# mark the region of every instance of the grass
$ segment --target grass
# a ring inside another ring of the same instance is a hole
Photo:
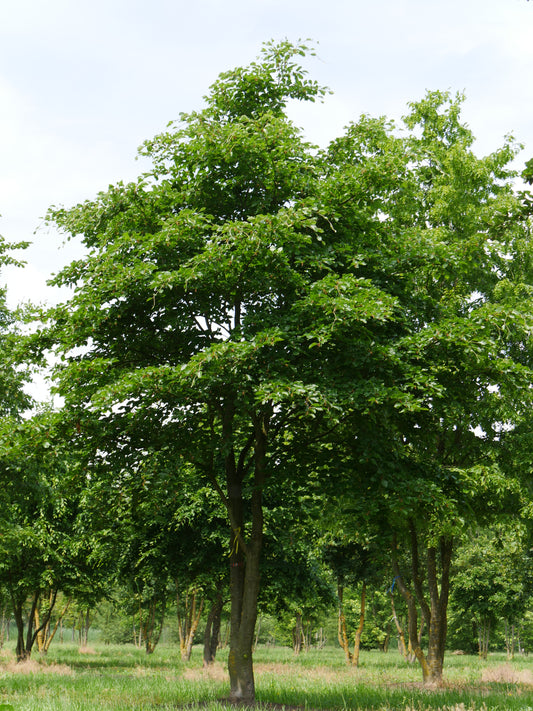
[[[421,685],[419,667],[406,664],[397,653],[362,652],[359,669],[346,667],[342,652],[338,649],[314,650],[295,658],[290,649],[265,647],[257,650],[255,657],[257,704],[259,709],[299,707],[303,710],[330,709],[368,711],[458,711],[533,710],[533,661],[523,656],[508,664],[503,655],[492,655],[486,663],[472,656],[447,656],[445,668],[445,682],[442,688],[428,689]],[[0,710],[11,711],[166,711],[198,707],[205,711],[228,711],[223,699],[229,691],[225,666],[226,652],[220,652],[216,665],[208,671],[202,669],[200,648],[195,648],[191,662],[183,664],[175,647],[162,645],[150,656],[132,646],[113,646],[95,645],[90,649],[81,651],[72,644],[55,644],[44,659],[36,655],[27,664],[15,665],[11,651],[4,650],[0,657]]]

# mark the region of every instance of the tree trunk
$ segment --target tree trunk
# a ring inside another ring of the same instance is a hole
[[[514,623],[510,623],[508,619],[505,619],[504,623],[506,651],[508,660],[514,659],[515,650],[516,642],[516,628]]]
[[[490,637],[490,633],[491,623],[490,619],[485,617],[481,617],[479,621],[478,628],[478,644],[479,656],[486,661],[488,654],[489,643]]]
[[[80,614],[80,647],[86,647],[88,643],[88,636],[91,623],[90,614],[90,609],[86,608],[85,612]]]
[[[355,634],[354,648],[352,658],[352,664],[355,668],[358,666],[360,650],[360,642],[364,626],[365,616],[366,590],[366,582],[363,582],[360,604],[360,615],[358,628]]]
[[[43,650],[46,654],[48,652],[50,645],[53,640],[58,628],[62,628],[62,622],[65,615],[70,605],[70,599],[68,599],[64,608],[60,614],[53,628],[50,632],[50,623],[47,627],[48,633],[45,637]],[[61,639],[61,633],[60,636]]]
[[[449,595],[450,577],[450,570],[453,545],[452,539],[442,537],[440,541],[440,586],[437,577],[437,556],[435,547],[428,548],[427,555],[428,584],[431,608],[428,635],[428,663],[430,674],[430,683],[442,684],[442,679],[447,629],[447,611]]]
[[[424,684],[442,684],[442,677],[447,627],[447,608],[449,596],[450,570],[453,542],[451,538],[440,538],[440,582],[437,573],[437,551],[435,547],[427,547],[426,554],[427,586],[429,594],[429,605],[424,595],[418,547],[418,540],[414,522],[410,522],[411,563],[413,584],[415,596],[408,590],[400,574],[396,553],[396,542],[393,543],[393,567],[400,591],[408,606],[409,642],[415,656],[421,665]],[[421,608],[423,617],[428,626],[428,648],[427,659],[422,649],[417,626],[417,600]]]
[[[295,625],[293,629],[293,650],[295,655],[299,655],[301,651],[303,645],[304,639],[302,619],[302,615],[300,611],[295,614]]]
[[[207,620],[204,635],[204,649],[203,660],[204,666],[208,666],[214,663],[219,640],[221,621],[221,616],[224,602],[221,589],[219,590],[216,597],[211,606]]]
[[[204,603],[202,596],[198,604],[198,596],[199,592],[198,588],[193,588],[191,592],[187,591],[184,600],[184,609],[182,615],[181,604],[181,599],[179,593],[177,580],[176,583],[176,600],[181,659],[185,661],[189,661],[191,656],[194,637],[198,627]]]
[[[157,634],[155,631],[158,600],[155,596],[150,601],[148,610],[146,616],[141,617],[140,622],[140,627],[144,641],[146,654],[152,654],[158,643],[162,633],[166,609],[166,600],[163,599],[160,619]],[[140,605],[140,616],[142,613],[142,608]]]
[[[27,658],[24,640],[24,631],[23,608],[23,602],[13,600],[13,612],[17,630],[16,658],[17,662],[22,662]]]
[[[251,519],[250,535],[248,541],[244,542],[244,502],[242,485],[245,471],[244,460],[247,446],[242,451],[237,465],[233,449],[228,450],[226,458],[227,504],[231,525],[230,581],[231,613],[230,649],[228,660],[228,668],[230,680],[230,702],[253,705],[255,698],[255,684],[253,670],[253,647],[260,579],[260,561],[263,537],[263,489],[266,479],[266,461],[268,437],[269,415],[261,412],[253,417],[253,446],[254,450],[253,483],[250,503]],[[232,412],[227,412],[223,424],[225,440],[232,443]]]
[[[408,656],[408,652],[407,647],[405,641],[405,636],[402,624],[400,622],[397,616],[394,601],[393,593],[391,590],[390,594],[390,598],[392,613],[392,618],[395,624],[397,630],[398,636],[398,650],[405,660],[409,662]]]
[[[6,614],[5,605],[2,605],[2,612],[0,624],[0,649],[3,649],[4,645],[5,638],[6,624]]]
[[[351,663],[351,653],[349,647],[349,643],[347,631],[346,621],[343,604],[343,596],[344,590],[343,585],[339,583],[337,588],[338,602],[338,640],[341,647],[344,651],[347,665]]]

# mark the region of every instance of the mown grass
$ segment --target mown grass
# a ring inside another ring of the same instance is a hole
[[[265,647],[257,650],[255,657],[257,705],[260,710],[299,707],[303,710],[322,709],[390,711],[458,711],[533,710],[533,661],[523,656],[508,664],[503,655],[492,655],[486,663],[472,656],[447,656],[445,682],[441,688],[429,689],[421,686],[418,666],[406,664],[397,653],[362,652],[359,669],[346,667],[342,652],[337,649],[314,650],[295,658],[290,649]],[[130,711],[134,710],[159,711],[200,708],[204,711],[228,711],[224,699],[229,691],[225,667],[226,655],[222,650],[213,669],[206,671],[202,668],[200,648],[194,649],[192,661],[183,664],[175,647],[161,646],[151,656],[131,646],[118,647],[98,645],[82,652],[70,644],[55,644],[44,659],[37,655],[27,664],[15,665],[12,652],[4,651],[0,659],[0,709],[19,711]]]

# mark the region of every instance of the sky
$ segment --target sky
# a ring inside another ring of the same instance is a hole
[[[317,56],[304,60],[311,77],[333,90],[323,104],[294,109],[294,119],[309,139],[322,146],[343,132],[343,127],[363,113],[401,119],[409,102],[421,99],[427,90],[452,90],[466,93],[463,115],[477,139],[475,151],[482,155],[498,148],[509,132],[525,146],[520,163],[533,156],[533,0],[283,0],[43,0],[0,0],[0,233],[8,242],[31,241],[31,247],[18,255],[28,263],[24,269],[3,268],[0,284],[7,285],[8,303],[12,306],[23,301],[55,303],[66,295],[45,285],[48,278],[81,253],[78,242],[68,242],[42,221],[50,205],[70,206],[91,198],[114,182],[133,180],[144,168],[136,158],[139,145],[161,131],[181,113],[202,108],[202,99],[220,72],[250,63],[258,54],[264,41],[310,39],[316,44]]]

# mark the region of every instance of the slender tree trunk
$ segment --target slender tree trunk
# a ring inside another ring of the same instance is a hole
[[[203,596],[198,603],[199,590],[195,587],[191,592],[187,591],[183,600],[183,613],[182,610],[182,598],[180,597],[177,580],[176,583],[176,602],[181,658],[185,661],[189,661],[191,656],[194,637],[198,627],[204,603]]]
[[[425,600],[421,572],[421,562],[419,558],[418,539],[413,520],[410,525],[411,561],[414,596],[406,587],[400,574],[396,553],[396,543],[393,544],[393,566],[400,591],[407,603],[409,624],[409,642],[422,669],[424,683],[433,684],[442,684],[442,678],[447,627],[447,610],[449,595],[450,571],[453,543],[451,538],[441,538],[439,547],[440,569],[440,580],[437,571],[437,551],[435,547],[427,547],[426,554],[427,586],[429,594],[429,603]],[[417,601],[420,606],[423,617],[428,627],[428,648],[427,659],[422,650],[421,641],[417,628]]]
[[[2,614],[0,624],[0,649],[3,649],[4,645],[6,628],[6,612],[5,607],[6,606],[2,605]]]
[[[70,599],[68,599],[66,604],[55,623],[54,627],[50,632],[50,625],[48,625],[48,633],[45,639],[44,644],[43,650],[46,654],[50,646],[59,627],[62,629],[62,622],[65,615],[70,605]],[[60,638],[62,642],[61,633]]]
[[[302,616],[301,612],[296,612],[295,619],[295,624],[293,630],[293,650],[295,655],[299,655],[301,651],[303,643],[303,631]]]
[[[38,626],[36,629],[35,638],[33,633],[35,620],[35,616],[40,596],[39,592],[34,592],[31,603],[31,610],[28,616],[26,635],[25,652],[26,658],[29,658],[33,646],[33,642],[40,630]]]
[[[166,601],[163,597],[161,614],[157,634],[155,631],[158,599],[154,596],[150,601],[146,617],[140,620],[140,626],[145,645],[145,650],[147,654],[153,654],[161,636],[166,610]]]
[[[507,657],[508,661],[514,659],[515,648],[516,644],[516,628],[514,623],[509,623],[509,619],[505,619],[504,621],[505,641]]]
[[[491,622],[488,617],[481,617],[479,621],[478,628],[478,645],[479,655],[482,659],[486,660],[488,656],[488,651],[490,638]]]
[[[338,640],[341,647],[344,651],[347,665],[351,663],[351,653],[349,647],[349,643],[347,631],[346,621],[343,604],[343,600],[344,588],[342,584],[338,583],[337,591],[338,601]]]
[[[91,623],[90,614],[90,608],[86,608],[85,612],[80,615],[80,646],[86,647],[88,643],[88,636]]]
[[[417,660],[419,661],[422,671],[423,677],[423,681],[427,682],[429,678],[429,670],[426,659],[418,640],[418,614],[416,600],[414,596],[404,583],[400,573],[396,555],[396,546],[394,543],[392,560],[394,572],[400,592],[407,604],[408,614],[408,627],[409,643]]]
[[[398,618],[397,615],[394,602],[393,592],[390,592],[390,598],[392,613],[392,618],[395,624],[397,630],[398,638],[398,649],[400,653],[406,661],[409,661],[408,656],[408,652],[407,647],[405,641],[405,636],[404,632],[403,627]]]
[[[352,665],[357,667],[359,662],[360,646],[360,642],[363,631],[365,618],[366,589],[366,581],[363,582],[360,604],[360,615],[358,628],[355,634],[354,648],[352,658]]]
[[[219,640],[221,621],[221,616],[224,602],[221,588],[219,589],[210,609],[207,620],[204,635],[204,666],[208,666],[214,663]]]
[[[39,653],[42,653],[44,649],[45,630],[42,627],[37,634],[36,640],[37,642],[37,648]],[[39,610],[37,606],[34,615],[34,623],[35,629],[39,629],[41,627],[40,623],[40,619]]]

